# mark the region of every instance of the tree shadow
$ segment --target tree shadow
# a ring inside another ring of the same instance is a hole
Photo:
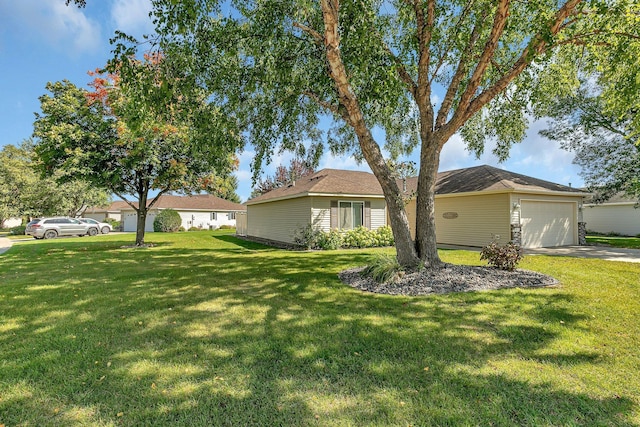
[[[0,422],[61,425],[75,424],[238,425],[582,425],[633,425],[637,396],[575,389],[552,378],[532,378],[500,365],[507,362],[545,371],[608,364],[608,355],[597,350],[568,353],[554,350],[553,344],[574,332],[583,334],[585,316],[572,296],[558,289],[497,291],[407,298],[362,293],[338,282],[337,271],[366,262],[371,252],[364,251],[303,253],[280,251],[225,235],[215,237],[214,247],[188,246],[174,242],[141,251],[119,249],[117,240],[93,247],[74,242],[34,248],[21,247],[8,259],[0,259],[0,305],[4,328],[0,340]]]

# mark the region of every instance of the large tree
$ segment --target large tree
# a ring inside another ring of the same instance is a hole
[[[594,193],[594,200],[598,202],[605,201],[618,193],[640,200],[640,129],[634,127],[638,111],[633,107],[617,113],[607,106],[607,101],[603,96],[603,90],[591,80],[585,80],[576,92],[555,98],[546,111],[549,118],[549,127],[541,132],[544,136],[560,142],[562,147],[575,153],[574,163],[581,167],[581,175],[584,179],[588,189]]]
[[[91,185],[85,181],[75,180],[68,181],[63,185],[59,185],[57,181],[59,173],[46,177],[41,177],[37,170],[38,159],[34,159],[33,144],[29,139],[18,146],[5,145],[0,153],[0,224],[9,217],[30,217],[46,215],[65,215],[73,217],[79,216],[88,206],[108,203],[109,198],[106,192]]]
[[[555,54],[566,47],[579,46],[585,49],[614,37],[626,38],[634,35],[616,31],[618,20],[638,16],[638,4],[630,1],[576,0],[557,1],[539,0],[523,2],[475,0],[261,0],[196,0],[188,2],[153,0],[156,29],[163,50],[192,59],[184,62],[208,93],[225,94],[220,98],[230,110],[242,112],[250,141],[257,147],[253,170],[259,170],[277,146],[300,152],[311,140],[315,149],[325,142],[336,152],[351,153],[367,161],[383,190],[396,243],[398,261],[405,266],[415,266],[420,260],[433,268],[441,264],[436,248],[434,192],[441,148],[459,131],[471,150],[482,152],[486,138],[497,140],[496,154],[504,160],[512,144],[523,139],[527,125],[526,111],[551,95],[540,90],[540,81],[555,73],[566,81],[571,70],[551,67]],[[373,137],[375,127],[385,130],[385,146],[393,155],[419,150],[416,240],[411,239],[403,198],[383,153],[382,142]],[[330,115],[334,126],[325,134],[318,131],[321,116]]]
[[[628,36],[604,39],[587,50],[566,50],[556,58],[556,62],[579,64],[580,79],[561,88],[552,82],[549,90],[556,95],[550,99],[549,104],[540,109],[539,116],[549,117],[549,127],[541,134],[560,142],[561,146],[576,153],[574,161],[581,169],[581,174],[590,190],[594,192],[596,201],[603,201],[620,192],[640,200],[640,38],[632,34],[640,27],[640,12],[622,14],[608,25],[611,30]]]
[[[36,115],[34,135],[39,139],[35,149],[46,170],[63,170],[69,178],[81,177],[117,195],[131,205],[137,212],[136,245],[143,246],[147,213],[161,195],[167,192],[194,192],[205,191],[217,181],[211,177],[226,177],[236,164],[234,153],[240,142],[233,130],[233,122],[214,105],[205,101],[205,96],[195,91],[180,94],[177,74],[166,73],[164,57],[155,53],[140,61],[129,57],[114,66],[114,73],[95,72],[91,92],[81,89],[66,81],[46,85],[51,94],[40,97],[42,113]],[[157,196],[150,198],[149,193],[154,190]]]

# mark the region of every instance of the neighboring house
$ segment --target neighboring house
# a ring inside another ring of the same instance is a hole
[[[7,229],[15,227],[22,225],[22,218],[19,218],[15,217],[13,218],[9,218],[5,220],[0,224],[0,228],[5,228]]]
[[[580,215],[583,197],[588,194],[580,190],[487,166],[481,166],[439,173],[436,190],[436,233],[438,243],[471,246],[484,246],[496,238],[505,243],[511,240],[521,243],[523,247],[547,247],[578,244]],[[386,207],[380,186],[374,175],[364,172],[324,169],[289,186],[271,191],[247,202],[247,236],[292,244],[295,230],[310,224],[319,229],[327,231],[334,228],[348,229],[362,225],[373,230],[388,223]],[[410,178],[398,184],[409,200],[406,208],[413,236],[415,224],[416,207],[415,192],[418,178]]]
[[[109,206],[105,208],[95,207],[90,207],[86,209],[82,216],[86,218],[92,218],[98,221],[104,222],[108,218],[112,219],[116,221],[121,221],[121,209],[125,209],[130,208],[128,204],[124,201],[113,201]]]
[[[588,230],[600,233],[613,233],[626,236],[635,236],[640,234],[640,210],[637,206],[638,200],[628,198],[621,195],[616,195],[604,203],[600,204],[586,203],[583,210],[583,216]]]
[[[194,227],[205,229],[216,229],[223,225],[236,226],[236,213],[247,211],[245,206],[208,194],[203,195],[182,196],[168,195],[162,195],[149,211],[146,220],[145,231],[153,231],[153,222],[156,216],[161,210],[168,209],[176,210],[182,218],[182,227],[188,229]],[[127,205],[121,209],[123,231],[136,231],[137,225],[137,213],[131,206]]]

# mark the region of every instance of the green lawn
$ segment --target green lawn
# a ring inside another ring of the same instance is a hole
[[[640,249],[640,238],[636,237],[620,237],[598,236],[587,236],[586,239],[589,244],[610,246],[614,247],[623,248],[627,248]]]
[[[20,242],[0,257],[0,426],[129,426],[152,425],[183,426],[368,426],[496,425],[505,426],[640,425],[640,264],[539,256],[527,257],[521,267],[553,275],[562,282],[557,288],[520,289],[421,297],[396,297],[363,293],[342,285],[335,276],[340,270],[365,263],[377,250],[315,252],[288,252],[241,241],[220,231],[146,235],[153,248],[135,250],[121,247],[133,242],[133,234]],[[442,258],[448,262],[480,264],[478,252],[442,251]]]

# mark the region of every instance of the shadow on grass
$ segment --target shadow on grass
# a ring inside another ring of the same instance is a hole
[[[598,353],[551,351],[553,343],[574,333],[586,333],[580,325],[584,317],[571,297],[557,289],[523,291],[514,290],[414,298],[365,294],[342,285],[336,278],[340,270],[365,263],[372,252],[360,251],[303,253],[280,251],[225,235],[203,234],[199,236],[155,236],[159,244],[144,251],[124,249],[118,238],[98,243],[68,241],[16,247],[10,257],[0,259],[0,311],[3,321],[0,350],[0,423],[44,425],[94,424],[154,425],[515,425],[630,425],[635,403],[630,396],[596,395],[593,390],[581,391],[558,382],[549,372],[606,363],[606,356]],[[525,366],[546,371],[540,378],[519,374]],[[517,369],[503,368],[503,361],[512,361]]]

